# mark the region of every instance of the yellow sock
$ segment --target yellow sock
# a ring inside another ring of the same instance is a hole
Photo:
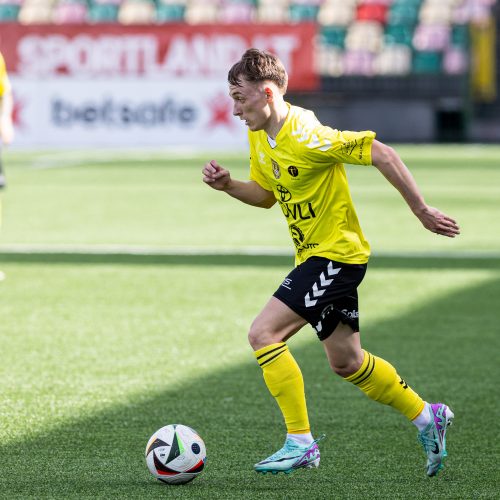
[[[271,394],[276,400],[281,410],[289,434],[302,434],[309,433],[310,429],[307,411],[302,373],[297,363],[290,352],[286,343],[275,343],[255,351],[256,358],[263,371],[263,376],[266,384]]]
[[[361,367],[357,372],[344,379],[358,386],[370,398],[381,403],[389,405],[402,413],[411,420],[417,417],[423,409],[425,404],[418,394],[413,391],[397,373],[394,367],[388,362],[369,353],[364,351],[365,356]]]

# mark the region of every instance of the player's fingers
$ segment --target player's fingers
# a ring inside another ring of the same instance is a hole
[[[449,237],[454,237],[460,234],[460,232],[458,228],[450,227],[442,225],[436,227],[434,233]]]
[[[457,224],[454,220],[450,219],[446,219],[441,221],[440,225],[443,229],[447,230],[456,234],[459,234],[460,230],[459,226]]]
[[[220,170],[216,172],[215,172],[213,176],[215,179],[219,179],[228,175],[228,171],[224,170]]]
[[[448,216],[443,214],[443,219],[448,222],[451,223],[455,224],[455,225],[457,224],[456,220],[455,220],[452,218]]]
[[[216,169],[210,164],[212,163],[206,163],[202,171],[204,174],[207,173],[215,173],[216,171]]]

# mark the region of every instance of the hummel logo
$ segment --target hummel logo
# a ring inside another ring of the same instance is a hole
[[[309,292],[308,292],[305,297],[305,305],[306,307],[310,307],[314,306],[317,302],[317,300],[311,300]]]
[[[324,271],[320,275],[320,283],[315,282],[312,287],[312,295],[314,298],[312,299],[309,291],[305,296],[305,307],[311,307],[317,304],[318,300],[316,298],[322,296],[325,292],[327,287],[335,280],[332,278],[340,272],[341,268],[334,269],[332,262],[329,262],[326,271],[326,277]]]

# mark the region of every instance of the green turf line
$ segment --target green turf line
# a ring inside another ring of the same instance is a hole
[[[293,257],[286,255],[248,255],[235,253],[221,254],[148,254],[107,253],[63,252],[0,252],[0,263],[61,264],[102,264],[163,265],[238,266],[260,266],[272,267],[279,266],[294,267]],[[383,268],[406,269],[434,268],[441,269],[500,269],[500,259],[495,257],[466,257],[410,256],[392,256],[375,255],[370,258],[370,267]]]

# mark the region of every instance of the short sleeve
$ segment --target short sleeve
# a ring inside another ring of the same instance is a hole
[[[305,142],[305,146],[308,151],[307,155],[312,161],[322,163],[345,163],[363,165],[372,165],[371,148],[376,135],[374,131],[362,131],[358,132],[348,131],[341,131],[320,125],[313,130],[310,136],[310,140]]]

